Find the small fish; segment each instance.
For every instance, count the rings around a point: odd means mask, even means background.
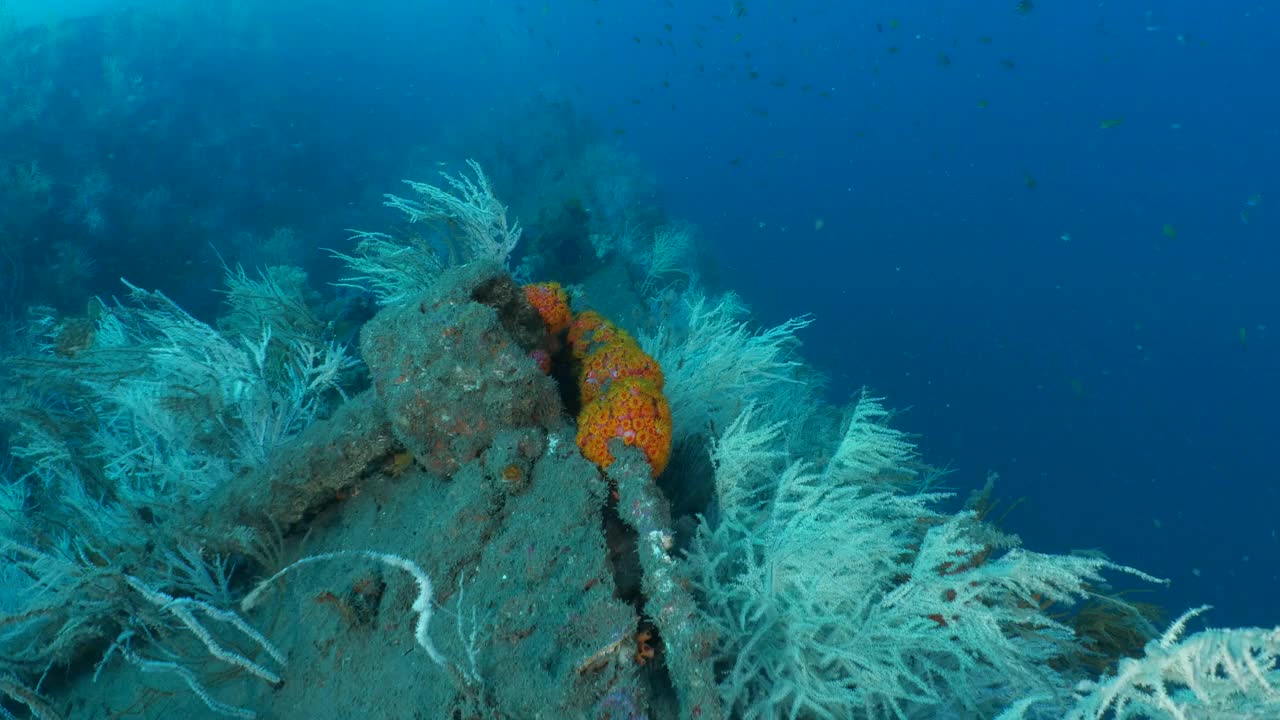
[[[1162,233],[1165,238],[1172,240],[1177,238],[1178,231],[1174,225],[1166,223],[1162,227]]]
[[[1118,117],[1116,118],[1104,119],[1098,124],[1099,129],[1107,130],[1116,128],[1120,126],[1124,123],[1124,117]]]
[[[1030,0],[1019,0],[1014,4],[1014,9],[1017,14],[1024,15],[1029,15],[1034,9],[1034,3]]]
[[[1015,67],[1015,63],[1012,59],[1006,58],[1000,60],[1000,64],[1002,68],[1012,71]]]
[[[1029,190],[1035,189],[1038,185],[1037,180],[1032,176],[1028,172],[1024,171],[1023,180],[1024,187]]]
[[[952,62],[950,58],[947,54],[943,52],[939,52],[937,55],[937,64],[940,66],[949,66]]]
[[[988,101],[985,99],[979,99],[977,102],[977,109],[987,109],[989,105]]]
[[[1244,326],[1237,328],[1237,338],[1242,350],[1247,352],[1248,346],[1247,330]]]

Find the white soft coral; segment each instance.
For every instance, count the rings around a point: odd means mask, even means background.
[[[916,452],[906,435],[884,424],[888,415],[875,398],[863,397],[853,409],[835,450],[821,472],[803,461],[792,462],[781,448],[782,424],[763,422],[753,405],[725,429],[712,452],[719,500],[719,519],[702,526],[689,558],[706,620],[719,631],[720,688],[728,708],[745,718],[903,718],[960,709],[968,716],[989,716],[1014,698],[1039,692],[1064,693],[1068,684],[1047,662],[1077,649],[1070,629],[1043,611],[1043,600],[1064,604],[1086,597],[1105,569],[1151,577],[1098,558],[1038,554],[1016,549],[1016,539],[996,532],[970,511],[948,516],[933,509],[941,495],[907,494],[893,478],[911,477]]]
[[[1280,718],[1280,627],[1271,629],[1253,628],[1209,629],[1178,641],[1189,620],[1210,608],[1203,606],[1186,612],[1172,624],[1162,637],[1148,643],[1143,657],[1122,659],[1114,676],[1079,685],[1082,696],[1066,718],[1070,720],[1143,717],[1188,720],[1199,718]]]

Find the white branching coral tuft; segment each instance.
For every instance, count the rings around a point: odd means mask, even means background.
[[[496,197],[489,180],[475,160],[466,160],[475,178],[463,174],[453,175],[442,172],[445,187],[405,180],[418,197],[412,200],[387,193],[385,205],[402,211],[412,224],[421,221],[441,223],[460,229],[465,248],[466,261],[483,260],[506,265],[520,238],[522,230],[518,222],[508,222],[507,209]]]
[[[864,390],[854,405],[846,424],[842,439],[828,463],[824,475],[855,484],[868,484],[884,473],[900,473],[909,467],[916,454],[916,449],[906,434],[886,425],[891,413],[882,406],[883,398],[872,397]]]
[[[693,229],[691,225],[682,223],[662,226],[655,230],[646,275],[641,286],[642,293],[647,296],[653,294],[665,285],[680,279],[688,280],[690,274],[686,267],[688,258],[693,249]]]

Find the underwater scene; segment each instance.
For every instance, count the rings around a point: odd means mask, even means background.
[[[0,720],[216,719],[569,720],[863,719],[1198,720],[1280,718],[1280,473],[1280,111],[1271,76],[1280,65],[1280,10],[1265,3],[828,0],[150,0],[0,0]]]

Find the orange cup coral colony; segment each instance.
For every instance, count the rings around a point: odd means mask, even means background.
[[[608,344],[623,342],[635,342],[628,333],[615,325],[597,312],[589,310],[576,315],[570,324],[568,337],[575,359],[582,361],[593,351]]]
[[[629,378],[615,381],[609,385],[602,396],[584,406],[578,418],[577,442],[584,456],[602,468],[607,468],[614,460],[606,445],[614,437],[644,452],[656,477],[664,470],[670,458],[671,442],[671,415],[669,406],[661,391],[648,381]]]
[[[555,335],[567,328],[571,353],[576,362],[581,410],[578,416],[577,443],[584,456],[602,468],[607,468],[614,461],[607,444],[613,437],[639,449],[646,455],[655,477],[664,470],[670,458],[672,427],[670,406],[662,391],[664,378],[659,364],[640,348],[629,334],[595,311],[585,311],[573,317],[564,290],[556,282],[525,286],[526,296],[538,311],[551,334]]]
[[[526,297],[530,303],[538,312],[546,326],[549,333],[554,336],[570,326],[572,317],[567,294],[559,283],[551,282],[525,285],[523,289]]]
[[[596,348],[582,362],[579,374],[579,384],[582,403],[587,404],[600,397],[610,384],[623,379],[645,380],[660,391],[665,381],[658,363],[645,353],[632,341],[619,341]]]

